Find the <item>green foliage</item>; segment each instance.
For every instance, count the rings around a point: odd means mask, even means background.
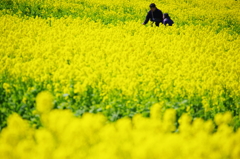
[[[54,104],[54,109],[69,109],[73,111],[76,116],[82,116],[85,112],[94,113],[103,113],[111,121],[115,121],[125,116],[132,118],[136,114],[141,114],[146,117],[150,117],[150,107],[156,103],[164,102],[164,106],[161,111],[165,112],[167,109],[174,108],[177,112],[177,119],[179,119],[183,113],[187,113],[194,118],[202,118],[205,120],[214,119],[215,114],[230,111],[235,118],[232,124],[235,130],[240,127],[240,108],[232,101],[236,101],[230,96],[230,92],[226,91],[224,95],[223,95],[226,99],[221,105],[220,109],[211,104],[212,111],[205,112],[202,102],[202,98],[198,96],[190,97],[174,97],[176,98],[169,97],[161,98],[157,97],[154,91],[144,94],[138,93],[135,98],[122,94],[121,90],[114,89],[107,95],[108,99],[104,100],[99,89],[88,86],[83,93],[74,93],[74,82],[70,82],[70,93],[68,94],[61,93],[61,97],[53,90],[48,90],[47,85],[52,83],[50,80],[43,83],[38,83],[31,79],[24,82],[20,79],[17,81],[9,81],[6,77],[1,80],[9,83],[11,88],[11,93],[6,92],[3,87],[3,82],[0,86],[0,100],[1,104],[0,115],[0,127],[1,129],[6,126],[6,120],[8,116],[14,112],[16,112],[24,118],[30,121],[30,123],[38,127],[41,125],[38,114],[35,113],[35,99],[38,93],[46,90],[50,91],[55,97]],[[164,93],[160,91],[157,93]],[[239,97],[237,101],[240,101]],[[191,105],[191,108],[187,107]]]

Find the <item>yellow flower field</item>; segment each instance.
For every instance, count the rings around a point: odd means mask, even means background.
[[[164,13],[168,13],[175,22],[173,26],[167,26],[153,27],[149,24],[145,26],[141,25],[147,13],[150,2],[145,0],[118,0],[114,1],[106,0],[3,0],[0,4],[0,66],[0,158],[131,158],[240,158],[240,53],[240,20],[240,1],[214,0],[205,1],[183,0],[158,0],[154,2]]]
[[[163,114],[159,112],[162,106],[161,104],[155,104],[151,109],[151,118],[145,118],[140,115],[135,115],[131,121],[129,118],[123,118],[113,123],[108,123],[103,115],[85,113],[82,118],[77,118],[68,110],[56,110],[48,111],[52,107],[51,103],[44,104],[44,101],[50,101],[52,97],[46,92],[42,92],[37,98],[37,108],[41,116],[41,120],[43,127],[36,129],[28,126],[30,125],[17,114],[11,115],[8,120],[8,127],[1,132],[0,157],[5,159],[10,158],[49,158],[53,159],[66,158],[154,158],[202,158],[206,159],[219,158],[239,158],[240,154],[240,131],[234,132],[228,124],[230,123],[232,118],[230,113],[219,114],[214,118],[219,128],[213,133],[214,127],[213,121],[209,120],[205,122],[199,118],[191,122],[191,117],[185,113],[179,120],[180,126],[177,134],[171,132],[176,130],[175,121],[176,110],[170,108]]]

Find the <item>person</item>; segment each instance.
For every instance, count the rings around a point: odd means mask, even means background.
[[[159,24],[163,22],[163,15],[162,11],[158,9],[154,3],[153,3],[148,7],[150,7],[150,11],[149,11],[143,24],[144,25],[146,25],[147,24],[149,20],[153,22],[154,23],[155,21],[155,25],[158,26],[159,26]]]
[[[169,26],[173,26],[172,25],[174,22],[173,21],[170,17],[168,13],[164,13],[163,16],[163,23],[166,27],[167,23]]]

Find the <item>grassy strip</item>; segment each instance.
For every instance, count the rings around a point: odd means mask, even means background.
[[[137,21],[140,23],[144,20],[146,12],[148,11],[148,7],[139,8],[131,5],[125,4],[113,6],[105,4],[93,4],[90,2],[85,1],[69,2],[62,2],[58,4],[52,3],[48,3],[44,1],[34,3],[26,1],[15,2],[14,0],[3,0],[0,4],[0,10],[3,10],[3,14],[17,15],[21,17],[40,17],[46,19],[50,17],[62,18],[67,16],[85,18],[89,18],[94,21],[99,21],[106,25],[109,24],[113,24],[115,25],[120,22]],[[164,12],[169,12],[174,20],[178,26],[188,25],[192,24],[196,25],[209,26],[216,26],[216,33],[229,27],[229,33],[233,34],[235,33],[240,34],[240,23],[239,19],[235,16],[234,10],[231,11],[225,8],[222,9],[223,11],[217,9],[212,11],[211,14],[207,14],[207,10],[201,6],[201,3],[194,3],[189,1],[185,2],[170,2],[160,1],[161,7]],[[239,5],[237,1],[235,5]]]

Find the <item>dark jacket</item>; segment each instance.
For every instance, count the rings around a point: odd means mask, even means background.
[[[166,18],[163,20],[163,24],[165,25],[169,24],[167,25],[172,26],[173,22],[174,23],[170,18]]]
[[[162,23],[163,21],[163,14],[161,10],[157,9],[153,12],[150,10],[148,13],[144,22],[144,24],[147,24],[149,20],[150,20],[157,23]]]

